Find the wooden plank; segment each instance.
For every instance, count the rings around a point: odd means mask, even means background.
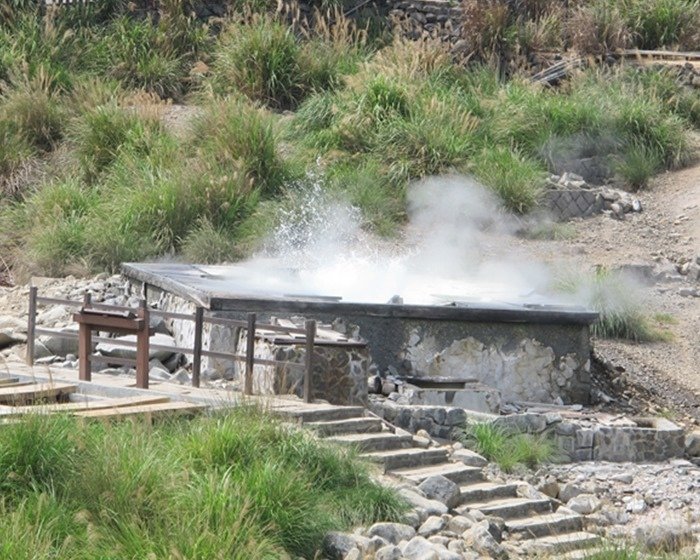
[[[166,403],[170,401],[170,398],[166,396],[146,396],[144,397],[139,396],[135,397],[128,397],[96,400],[92,401],[62,403],[31,406],[0,407],[0,416],[4,416],[30,414],[42,414],[53,413],[74,412],[86,410],[93,410],[108,409],[142,405]]]
[[[76,385],[65,383],[37,383],[31,385],[20,387],[0,387],[0,403],[11,403],[19,401],[34,400],[49,398],[54,398],[60,395],[65,394],[74,393],[77,389]]]
[[[13,382],[5,382],[4,379],[1,383],[0,381],[0,387],[21,387],[31,385],[35,383],[36,382],[31,381],[27,381],[21,382],[17,381]]]
[[[202,411],[207,407],[204,405],[180,401],[155,404],[104,409],[98,410],[91,410],[74,412],[75,416],[83,418],[98,418],[102,419],[111,418],[119,418],[138,415],[144,415],[148,416],[170,414],[194,414]]]
[[[19,382],[19,378],[15,377],[2,377],[4,378],[0,378],[0,386],[3,386],[11,384],[16,384]]]

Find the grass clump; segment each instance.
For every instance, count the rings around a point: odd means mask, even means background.
[[[467,447],[482,455],[487,459],[498,464],[503,471],[510,472],[518,465],[523,465],[529,468],[534,468],[540,464],[550,462],[555,459],[557,454],[553,442],[545,436],[522,433],[515,433],[490,423],[477,423],[467,425],[463,432],[461,439]]]
[[[0,433],[0,513],[0,551],[12,558],[46,558],[87,560],[91,558],[193,558],[272,559],[288,556],[312,558],[319,553],[326,532],[382,520],[398,520],[406,507],[393,492],[372,482],[365,467],[351,453],[322,444],[312,436],[282,424],[258,410],[235,409],[230,412],[196,420],[165,423],[152,427],[137,423],[100,425],[47,415],[9,426]]]
[[[191,262],[214,264],[224,262],[230,262],[240,257],[241,253],[236,240],[231,234],[224,230],[216,227],[207,219],[202,219],[196,228],[191,230],[182,241],[181,251],[185,259]]]
[[[577,300],[582,302],[589,308],[599,313],[599,318],[592,326],[592,333],[599,338],[616,338],[642,342],[668,341],[671,336],[669,332],[654,327],[644,311],[643,301],[633,282],[622,273],[598,266],[592,275],[572,275],[559,281],[557,289],[575,296]]]

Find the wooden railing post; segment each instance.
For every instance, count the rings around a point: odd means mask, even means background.
[[[79,326],[79,350],[78,354],[79,362],[79,379],[83,381],[91,382],[91,365],[92,343],[92,331],[90,326],[82,323]],[[88,308],[91,303],[91,293],[85,292],[83,299],[83,309]]]
[[[203,318],[204,309],[201,307],[197,307],[195,312],[194,331],[194,342],[192,368],[192,387],[200,387],[201,360],[202,342]]]
[[[251,395],[253,387],[253,374],[254,362],[256,317],[255,313],[249,313],[247,317],[247,330],[245,366],[244,393],[246,395]]]
[[[29,366],[33,366],[34,362],[35,332],[36,324],[36,316],[37,296],[38,288],[35,286],[31,286],[29,290],[28,321],[26,355],[26,362]]]
[[[305,324],[306,330],[305,372],[304,376],[303,399],[305,403],[309,403],[313,401],[312,380],[313,360],[315,336],[316,336],[316,322],[313,320],[307,320]]]
[[[149,385],[149,342],[150,330],[149,311],[145,299],[139,301],[138,317],[144,320],[144,326],[137,334],[136,369],[136,387],[144,389],[148,389]]]

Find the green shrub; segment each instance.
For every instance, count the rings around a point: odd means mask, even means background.
[[[630,32],[625,19],[620,10],[619,3],[612,0],[592,0],[591,2],[582,4],[577,7],[567,22],[567,33],[571,46],[582,54],[600,55],[630,46],[631,42]]]
[[[28,229],[25,233],[29,259],[43,272],[52,275],[61,274],[66,270],[66,266],[83,257],[89,235],[86,222],[87,217],[98,204],[98,195],[95,191],[84,187],[74,178],[45,185],[28,201],[26,211],[29,221]]]
[[[644,188],[648,185],[649,179],[663,168],[663,161],[658,152],[642,144],[637,144],[633,143],[627,147],[619,157],[615,167],[616,172],[622,177],[629,188],[634,191]]]
[[[3,127],[21,137],[38,150],[50,151],[63,134],[65,123],[65,114],[57,99],[49,90],[47,86],[39,81],[35,80],[17,86],[4,93],[0,99],[0,121],[4,121]]]
[[[268,194],[276,191],[289,174],[278,153],[272,118],[262,110],[254,107],[239,98],[231,98],[218,102],[211,103],[202,117],[195,123],[194,134],[194,141],[203,159],[210,162],[228,174],[239,173],[242,179],[249,184],[249,190],[256,189]]]
[[[633,33],[636,46],[642,49],[659,49],[665,47],[678,47],[690,49],[696,49],[700,38],[700,2],[696,0],[625,0],[620,3],[620,8],[629,28]]]
[[[478,179],[486,186],[498,194],[506,208],[517,213],[526,213],[535,208],[541,194],[544,180],[544,169],[539,163],[513,150],[504,147],[495,146],[484,148],[475,158],[470,168]]]
[[[643,301],[635,288],[634,283],[619,272],[611,271],[603,267],[598,267],[593,275],[574,274],[560,279],[556,287],[560,291],[575,295],[576,300],[599,313],[599,318],[592,326],[592,331],[595,336],[601,338],[619,338],[642,342],[667,341],[670,334],[652,327],[645,313]]]
[[[9,175],[21,165],[21,163],[33,154],[34,150],[23,134],[22,135],[10,121],[4,119],[0,121],[0,177]]]
[[[213,264],[232,261],[242,256],[241,251],[231,233],[215,226],[207,219],[202,219],[196,228],[191,230],[182,241],[182,256],[190,262]]]
[[[489,423],[478,423],[467,425],[462,435],[462,440],[466,446],[481,454],[490,461],[495,462],[506,472],[510,472],[518,465],[523,465],[529,468],[534,468],[539,465],[553,460],[557,457],[557,452],[552,441],[545,436],[522,433],[514,433]]]
[[[88,109],[78,119],[72,130],[72,138],[75,143],[82,170],[88,179],[94,180],[116,160],[121,153],[128,152],[138,157],[147,157],[168,143],[168,138],[159,121],[154,118],[140,116],[135,110],[123,109],[115,105],[104,105]]]
[[[179,51],[171,41],[165,29],[148,20],[138,20],[124,16],[113,21],[104,33],[99,35],[98,40],[91,45],[86,54],[88,64],[99,72],[104,72],[106,76],[119,80],[127,88],[140,88],[162,97],[179,97],[184,93],[186,74],[186,54]]]

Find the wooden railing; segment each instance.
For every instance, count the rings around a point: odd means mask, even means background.
[[[192,348],[149,343],[150,348],[184,354],[192,356],[192,386],[200,387],[202,357],[234,361],[245,363],[243,390],[244,395],[251,395],[253,391],[253,369],[255,365],[262,365],[304,368],[303,396],[304,402],[311,402],[313,398],[312,377],[314,348],[316,340],[316,320],[306,320],[304,329],[266,323],[258,323],[256,313],[248,313],[246,321],[210,316],[205,308],[197,307],[194,314],[171,312],[149,308],[143,299],[138,308],[92,302],[88,293],[83,301],[79,301],[39,296],[37,287],[31,287],[29,294],[29,307],[26,362],[30,365],[34,364],[35,341],[38,336],[47,335],[70,339],[79,339],[79,333],[38,327],[36,323],[38,305],[61,305],[80,311],[87,309],[92,312],[102,310],[108,313],[123,312],[131,313],[145,319],[147,326],[151,316],[194,322],[194,339]],[[258,358],[255,357],[255,337],[258,330],[277,332],[290,336],[301,334],[305,336],[305,360],[303,364]],[[203,349],[203,329],[205,324],[242,328],[247,331],[246,354],[230,353]],[[111,357],[90,353],[87,360],[120,365],[136,365],[141,357],[137,355],[136,359]],[[90,343],[101,342],[132,349],[138,346],[138,342],[100,336],[91,336]],[[143,379],[137,378],[137,386],[148,389],[148,375]]]

